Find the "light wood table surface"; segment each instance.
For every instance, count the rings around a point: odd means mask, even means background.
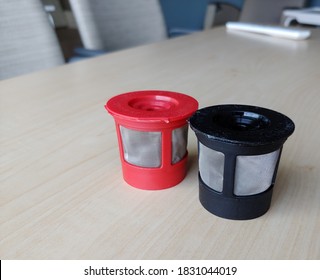
[[[320,259],[320,116],[320,33],[315,31],[308,41],[292,41],[242,33],[229,33],[223,27],[158,43],[113,53],[100,57],[0,82],[1,187],[0,192],[0,259]],[[106,112],[104,105],[109,98],[120,93],[144,89],[156,89],[176,91],[196,97],[201,107],[219,104],[234,103],[257,105],[278,111],[290,117],[296,124],[296,131],[285,143],[270,210],[260,218],[246,221],[236,221],[219,218],[204,209],[198,199],[197,141],[193,132],[189,130],[189,154],[188,173],[184,181],[175,187],[160,191],[145,191],[133,188],[123,181],[115,129],[113,118]]]

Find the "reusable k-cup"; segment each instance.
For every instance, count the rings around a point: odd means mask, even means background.
[[[270,206],[272,194],[283,145],[286,140],[294,131],[294,123],[289,118],[282,114],[265,108],[243,105],[218,105],[198,110],[190,119],[190,124],[198,139],[199,161],[199,198],[202,205],[210,212],[218,216],[229,219],[242,220],[256,218],[267,212]]]
[[[141,91],[129,92],[112,97],[106,104],[105,108],[114,117],[118,139],[120,155],[124,180],[129,184],[137,188],[148,190],[156,190],[168,188],[176,185],[182,181],[186,175],[188,126],[187,120],[198,108],[198,102],[193,98],[187,95],[175,92],[155,90],[145,90]]]

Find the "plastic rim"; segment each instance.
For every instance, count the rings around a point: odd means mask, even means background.
[[[293,132],[295,127],[293,121],[286,116],[278,112],[264,108],[246,105],[234,105],[220,105],[208,107],[198,110],[190,119],[190,125],[195,132],[206,135],[212,140],[225,143],[246,145],[251,146],[258,146],[265,145],[269,143],[281,142],[289,137]]]
[[[137,91],[121,94],[113,97],[106,103],[105,107],[109,113],[115,117],[130,121],[152,123],[169,123],[190,117],[198,108],[198,104],[197,100],[187,95],[177,92],[154,90],[146,90],[142,91]]]

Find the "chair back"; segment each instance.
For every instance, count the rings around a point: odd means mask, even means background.
[[[204,29],[205,22],[206,18],[207,10],[209,4],[209,0],[159,0],[161,4],[162,9],[169,35],[170,37],[180,33],[182,34],[187,34],[191,33],[195,31],[200,31]]]
[[[40,0],[0,0],[0,80],[56,66],[64,63],[64,59],[56,36],[46,13]]]
[[[304,7],[306,0],[267,0],[269,1],[263,0],[245,0],[243,6],[242,11],[240,17],[240,21],[244,22],[265,23],[267,24],[270,23],[280,24],[282,12],[285,8],[300,8]]]
[[[157,0],[69,0],[70,4],[78,26],[79,31],[84,47],[88,49],[101,49],[109,51],[117,50],[155,42],[166,39],[167,37],[165,25],[160,6]]]

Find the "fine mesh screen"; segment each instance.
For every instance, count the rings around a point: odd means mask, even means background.
[[[130,129],[120,126],[121,135],[123,144],[124,153],[124,157],[127,162],[138,166],[145,167],[160,167],[161,163],[161,132],[150,132],[138,131]]]
[[[185,126],[175,129],[172,132],[172,164],[174,164],[180,161],[185,155],[187,151],[187,145],[188,129],[188,125],[185,125]]]
[[[224,164],[225,157],[223,153],[215,151],[207,147],[199,142],[199,167],[200,175],[204,183],[208,186],[217,191],[221,192],[223,187]]]
[[[273,174],[279,157],[279,150],[266,154],[254,156],[237,156],[236,163],[235,181],[234,192],[235,195],[250,195],[260,193],[268,189],[272,183]]]

